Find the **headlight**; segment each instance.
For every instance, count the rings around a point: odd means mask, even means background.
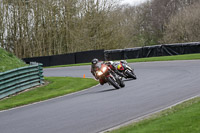
[[[98,71],[97,74],[99,76],[101,76],[103,73],[104,72]]]
[[[103,67],[102,70],[102,72],[105,72],[107,69],[107,67]]]

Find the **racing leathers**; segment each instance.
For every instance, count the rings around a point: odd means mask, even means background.
[[[101,85],[102,85],[106,82],[104,80],[100,78],[100,80],[96,73],[98,71],[99,67],[97,67],[104,63],[103,61],[99,61],[99,62],[96,63],[98,64],[92,64],[91,67],[91,72],[97,81],[98,79]]]
[[[121,63],[118,61],[116,62],[110,61],[109,60],[106,64],[118,75],[121,77],[124,77],[124,74],[118,71],[117,68],[117,66]]]

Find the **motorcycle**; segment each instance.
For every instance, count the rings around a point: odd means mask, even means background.
[[[119,64],[115,64],[118,71],[120,72],[119,75],[125,78],[128,78],[137,79],[136,75],[135,74],[133,69],[128,65],[126,61],[123,61],[123,64],[121,61]]]
[[[107,65],[104,64],[100,64],[96,67],[98,67],[98,71],[96,71],[96,74],[99,78],[100,79],[104,80],[105,84],[106,82],[110,85],[111,85],[117,89],[120,89],[120,87],[124,87],[125,85],[121,78],[113,72]]]

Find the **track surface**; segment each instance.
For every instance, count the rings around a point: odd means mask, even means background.
[[[0,112],[0,132],[3,133],[92,133],[99,132],[145,115],[159,110],[189,98],[200,94],[200,60],[194,61],[174,61],[160,62],[138,63],[130,64],[130,66],[135,68],[135,72],[138,78],[137,80],[133,80],[125,81],[126,87],[115,91],[112,86],[105,85],[103,86],[97,86],[81,92],[43,102],[7,111]],[[49,69],[44,69],[44,76],[67,76],[82,77],[84,73],[88,77],[93,77],[90,73],[90,66],[82,66],[78,67],[61,68]]]

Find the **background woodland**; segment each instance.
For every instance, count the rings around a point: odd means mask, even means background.
[[[153,45],[173,43],[190,42],[200,41],[200,0],[150,0],[137,6],[121,5],[120,1],[114,0],[0,0],[0,47],[1,47],[13,53],[20,58],[26,58],[30,57],[54,55],[70,53],[82,51],[104,49],[104,50],[129,48]]]

